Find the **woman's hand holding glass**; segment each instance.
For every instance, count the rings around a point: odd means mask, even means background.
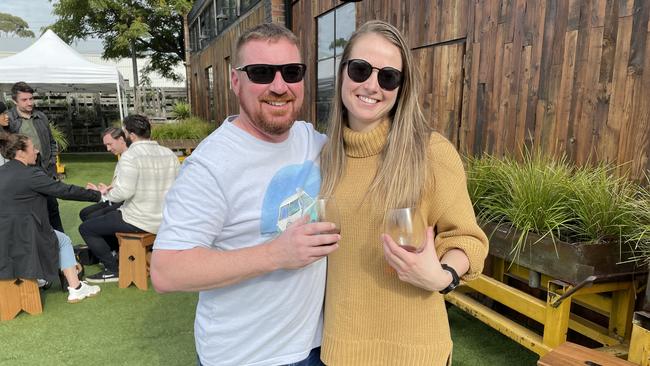
[[[451,281],[449,272],[443,270],[435,249],[433,227],[425,227],[424,220],[411,209],[405,209],[389,210],[385,220],[385,232],[382,236],[383,247],[385,258],[400,280],[429,291],[439,291],[447,287]]]

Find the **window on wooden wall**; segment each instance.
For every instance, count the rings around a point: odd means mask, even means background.
[[[190,27],[190,47],[192,51],[197,51],[200,49],[199,38],[199,23],[198,21],[194,21]]]
[[[231,24],[236,20],[239,14],[237,0],[216,0],[217,2],[216,12],[217,28],[217,32],[220,33]]]
[[[209,42],[216,34],[216,26],[215,11],[214,2],[212,1],[203,9],[199,18],[200,30],[200,48],[205,47]]]
[[[215,111],[214,104],[214,74],[212,66],[210,66],[205,69],[205,77],[207,94],[207,104],[209,108],[208,111],[208,120],[214,121],[215,117],[214,112]]]
[[[261,0],[240,0],[240,13],[243,14],[247,11],[249,10]]]
[[[317,54],[318,61],[317,66],[317,79],[316,112],[317,128],[322,131],[326,128],[331,102],[334,96],[336,70],[338,69],[344,47],[355,29],[356,19],[356,12],[354,3],[348,3],[318,17],[317,20],[318,31]]]

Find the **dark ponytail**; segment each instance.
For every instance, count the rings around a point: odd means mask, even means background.
[[[4,133],[0,132],[0,154],[6,159],[11,160],[15,158],[17,150],[26,151],[28,146],[27,142],[30,138],[28,136],[21,134],[12,134]]]

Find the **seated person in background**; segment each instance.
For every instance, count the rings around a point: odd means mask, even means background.
[[[150,140],[151,126],[146,116],[138,115],[130,115],[124,119],[124,129],[129,147],[122,155],[116,166],[113,183],[110,188],[100,183],[99,188],[107,191],[106,199],[112,202],[123,202],[122,206],[117,209],[89,219],[81,224],[79,231],[88,247],[104,266],[104,270],[86,278],[90,282],[118,282],[118,262],[111,252],[118,247],[112,248],[105,238],[119,232],[144,232],[157,233],[162,219],[162,208],[164,196],[174,181],[179,169],[178,157],[169,149],[158,145],[156,141]]]
[[[0,133],[0,153],[9,161],[0,167],[0,239],[0,279],[11,279],[15,278],[38,279],[43,278],[50,281],[57,277],[60,266],[69,282],[68,302],[78,302],[87,297],[95,295],[101,290],[96,286],[91,286],[78,280],[75,268],[74,254],[68,238],[64,236],[59,237],[50,224],[47,208],[47,196],[63,199],[82,201],[100,201],[103,192],[65,184],[52,179],[42,169],[35,167],[38,151],[26,135]]]
[[[98,294],[101,290],[99,286],[87,284],[85,281],[79,281],[76,265],[76,260],[71,240],[66,234],[55,230],[55,233],[58,240],[59,248],[59,267],[63,273],[68,283],[68,303],[74,303],[79,302],[87,297],[92,297]]]
[[[102,140],[107,150],[117,156],[123,154],[127,149],[126,137],[122,129],[115,127],[109,127],[101,133]],[[103,215],[110,211],[115,210],[121,206],[122,202],[115,202],[108,201],[104,202],[100,202],[89,206],[81,210],[79,214],[80,218],[84,222],[91,218]],[[92,189],[96,189],[95,184],[88,183],[87,188]],[[113,176],[113,182],[115,179],[116,170]]]

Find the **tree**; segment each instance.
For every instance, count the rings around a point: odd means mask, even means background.
[[[7,13],[0,13],[0,33],[4,33],[5,36],[11,35],[15,35],[24,38],[35,37],[35,34],[30,30],[27,22],[21,18]]]
[[[182,76],[175,73],[172,67],[185,60],[185,51],[183,35],[183,15],[191,9],[192,0],[61,0],[53,4],[53,13],[59,18],[50,28],[68,43],[76,39],[98,38],[103,40],[104,48],[103,57],[108,59],[130,57],[148,57],[152,60],[144,72],[158,71],[162,76],[175,80],[181,80]]]
[[[344,38],[338,38],[331,42],[329,46],[329,49],[334,49],[340,47],[340,48],[344,48],[348,42],[349,41]]]

